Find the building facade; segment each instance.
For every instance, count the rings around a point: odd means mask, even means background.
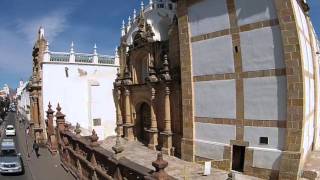
[[[182,157],[187,160],[212,160],[215,165],[223,169],[230,169],[265,178],[296,179],[301,173],[301,169],[308,153],[319,146],[318,97],[319,57],[316,53],[319,49],[313,28],[307,13],[308,7],[304,1],[290,0],[275,0],[253,1],[240,0],[214,1],[207,0],[195,1],[185,1],[178,1],[178,11],[182,78],[189,81],[182,81],[182,100],[190,103],[182,103],[183,115],[183,121],[187,126],[183,126]]]
[[[66,121],[70,123],[73,127],[79,124],[82,130],[82,135],[89,135],[93,129],[97,132],[99,139],[102,140],[106,137],[111,135],[115,135],[115,129],[116,123],[115,111],[112,88],[113,90],[113,82],[116,77],[118,65],[117,57],[99,54],[98,54],[96,44],[94,47],[93,53],[76,53],[74,49],[74,43],[71,44],[71,48],[69,52],[55,52],[49,50],[49,44],[44,38],[43,43],[45,43],[44,48],[41,54],[42,59],[40,63],[41,69],[39,76],[41,77],[41,96],[42,101],[39,107],[41,113],[39,114],[40,118],[46,120],[46,113],[49,103],[56,108],[58,102],[66,115]]]
[[[123,27],[121,43],[119,48],[121,71],[115,82],[118,126],[128,140],[140,139],[152,148],[163,147],[164,152],[171,147],[167,146],[168,137],[172,137],[172,146],[182,159],[199,162],[211,160],[215,167],[227,170],[234,170],[263,178],[298,179],[308,153],[318,148],[319,144],[319,54],[318,41],[308,14],[309,7],[304,0],[263,0],[259,1],[249,0],[178,0],[174,1],[151,1],[147,7],[143,7],[139,15],[134,15],[134,21],[129,20],[128,24]],[[167,71],[171,78],[169,86],[162,73]],[[166,127],[170,123],[171,135],[166,137]]]
[[[19,87],[17,88],[16,99],[17,105],[16,110],[23,119],[29,121],[30,123],[30,95],[28,89],[29,81],[24,82],[22,81],[19,82]]]
[[[114,94],[116,98],[117,116],[117,125],[121,133],[129,140],[137,140],[143,143],[152,149],[156,149],[161,150],[167,154],[175,154],[180,157],[181,148],[180,148],[182,124],[181,123],[181,105],[180,70],[177,22],[175,16],[176,5],[170,1],[165,1],[161,3],[151,1],[146,7],[142,2],[140,11],[134,10],[133,18],[129,17],[127,26],[123,21],[121,43],[119,47],[120,71],[115,82]]]
[[[9,97],[10,91],[10,89],[8,85],[6,84],[5,83],[3,87],[1,91],[0,89],[0,97],[5,98]]]
[[[47,142],[47,138],[46,127],[44,116],[44,110],[42,109],[43,105],[42,86],[42,68],[43,56],[47,42],[47,41],[44,36],[44,30],[41,26],[40,28],[37,35],[37,39],[33,48],[32,55],[33,59],[32,74],[28,88],[28,89],[30,96],[30,116],[31,120],[30,123],[30,127],[32,131],[32,134],[38,142],[44,144]]]

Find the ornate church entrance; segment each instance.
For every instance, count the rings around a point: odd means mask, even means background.
[[[137,136],[138,140],[145,144],[146,145],[148,145],[149,140],[148,133],[146,130],[150,128],[151,123],[150,106],[146,103],[142,103],[139,110],[138,119],[136,127],[137,127]]]

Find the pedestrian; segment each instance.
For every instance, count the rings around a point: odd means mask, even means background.
[[[33,145],[33,150],[35,151],[37,158],[40,156],[39,151],[39,145],[36,141],[35,139]]]

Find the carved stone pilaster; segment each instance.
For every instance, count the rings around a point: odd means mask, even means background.
[[[152,85],[151,87],[151,104],[150,108],[151,122],[150,128],[147,131],[149,135],[149,140],[148,147],[151,149],[155,150],[157,145],[158,145],[158,134],[157,121],[155,111],[154,112],[155,106],[155,89]]]
[[[128,88],[126,88],[125,91],[125,107],[126,121],[124,125],[123,126],[125,133],[125,138],[129,141],[133,141],[134,139],[133,131],[133,127],[131,115],[131,111],[130,96],[130,92]]]
[[[116,91],[116,106],[117,122],[117,132],[118,130],[117,135],[119,133],[120,136],[124,135],[123,134],[123,120],[120,103],[121,103],[121,92],[120,88],[117,88]]]
[[[163,144],[162,149],[161,149],[164,154],[173,155],[172,141],[172,137],[171,118],[171,114],[170,95],[170,86],[172,79],[170,73],[168,58],[166,54],[165,54],[163,58],[163,68],[161,71],[161,79],[164,84],[165,89],[164,110],[165,115],[164,116],[164,131],[160,133],[162,135],[163,139]]]

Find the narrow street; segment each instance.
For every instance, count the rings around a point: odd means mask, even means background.
[[[19,124],[16,120],[16,113],[9,113],[6,119],[1,126],[1,129],[8,124],[13,124],[16,129],[16,136],[12,137],[16,144],[17,152],[21,153],[23,161],[25,172],[23,175],[0,175],[0,180],[44,180],[42,179],[49,180],[74,180],[74,177],[63,169],[60,164],[59,156],[51,156],[51,155],[46,148],[40,148],[40,156],[38,159],[33,151],[32,153],[32,139],[25,134],[24,128],[23,124]],[[1,139],[6,136],[2,133]],[[27,157],[29,151],[30,158]]]

